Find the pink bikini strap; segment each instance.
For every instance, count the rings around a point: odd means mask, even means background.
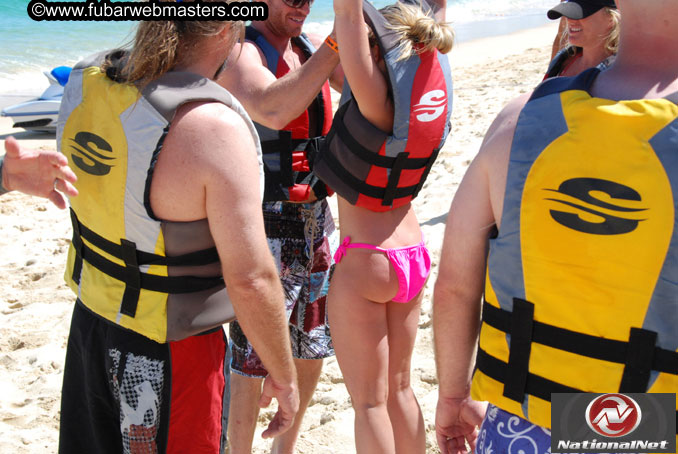
[[[387,253],[389,252],[389,250],[369,244],[365,243],[351,243],[351,236],[346,236],[341,244],[337,249],[334,255],[334,259],[335,263],[339,263],[345,255],[348,248],[361,248],[375,250]],[[422,231],[422,239],[421,244],[425,243],[424,242],[424,236]],[[405,249],[403,248],[395,248],[398,249]]]
[[[342,244],[345,248],[362,248],[376,250],[381,251],[385,251],[387,250],[370,244],[362,243],[351,243],[351,239],[348,235],[344,240]]]
[[[381,251],[385,251],[386,250],[373,245],[362,243],[351,243],[351,239],[350,236],[346,236],[343,241],[337,249],[334,255],[334,259],[335,263],[339,263],[343,258],[348,248],[363,248]]]

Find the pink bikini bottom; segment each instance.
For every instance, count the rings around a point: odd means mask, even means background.
[[[391,301],[402,303],[407,303],[419,294],[425,284],[431,268],[431,261],[429,253],[424,243],[422,234],[422,240],[418,245],[387,249],[364,243],[351,243],[351,238],[347,236],[334,254],[334,259],[336,263],[340,262],[349,248],[361,248],[381,251],[384,252],[395,270],[399,283],[399,287],[397,295]]]

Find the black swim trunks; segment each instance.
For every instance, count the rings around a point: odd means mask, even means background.
[[[113,324],[95,315],[78,302],[74,309],[67,349],[62,396],[59,450],[60,454],[91,453],[107,454],[178,453],[220,454],[225,447],[228,410],[228,351],[224,330],[220,328],[179,341],[160,344],[132,331]]]

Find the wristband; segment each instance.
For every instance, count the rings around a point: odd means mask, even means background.
[[[328,35],[325,40],[324,43],[335,52],[339,54],[339,50],[337,42],[330,36]]]
[[[4,188],[3,183],[3,174],[2,170],[4,158],[4,156],[3,156],[1,157],[0,158],[0,195],[4,194],[11,191]]]

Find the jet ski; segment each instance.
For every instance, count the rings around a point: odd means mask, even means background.
[[[56,132],[56,123],[65,84],[67,83],[72,68],[65,66],[60,66],[48,71],[44,71],[44,75],[46,76],[50,83],[49,87],[37,98],[15,105],[4,108],[0,114],[1,116],[10,117],[14,123],[13,127],[34,131],[52,132]]]

